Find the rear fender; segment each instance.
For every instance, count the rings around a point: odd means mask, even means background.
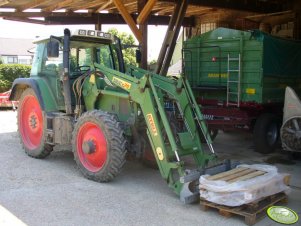
[[[297,117],[301,116],[301,102],[298,96],[294,90],[290,87],[287,87],[285,93],[284,109],[283,122],[284,122],[293,117]]]
[[[24,78],[19,78],[14,81],[14,82],[12,86],[12,90],[10,95],[9,100],[13,100],[16,101],[20,99],[21,95],[25,89],[29,88],[33,89],[37,97],[41,107],[43,111],[49,112],[50,111],[57,111],[58,109],[57,103],[56,103],[55,99],[49,89],[47,85],[44,81],[40,79]]]

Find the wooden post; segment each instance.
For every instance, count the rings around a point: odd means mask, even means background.
[[[294,6],[293,6],[295,13],[294,27],[293,34],[294,39],[299,39],[300,41],[301,37],[301,0],[295,0],[294,2]]]
[[[188,5],[188,0],[177,0],[177,3],[172,16],[171,16],[167,31],[163,42],[157,62],[157,64],[156,73],[166,77],[171,60],[175,47],[177,39]]]
[[[147,43],[148,27],[148,23],[147,19],[148,15],[144,16],[141,24],[139,24],[139,29],[142,34],[142,41],[140,42],[139,43],[141,47],[141,62],[139,66],[140,68],[148,70],[147,69],[147,60],[148,52]],[[138,14],[140,15],[141,11],[145,9],[145,7],[147,0],[138,0],[137,4],[138,10]]]
[[[95,30],[101,31],[101,22],[100,24],[98,20],[96,25],[95,23]]]
[[[293,35],[294,39],[296,39],[300,40],[301,38],[301,14],[300,12],[296,12],[295,15],[294,28]]]

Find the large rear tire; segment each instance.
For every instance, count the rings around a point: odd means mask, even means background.
[[[99,182],[106,182],[111,180],[119,174],[125,162],[126,148],[126,141],[123,135],[123,131],[120,126],[120,123],[116,120],[115,116],[98,110],[94,110],[85,113],[79,118],[75,126],[72,136],[72,147],[74,155],[74,158],[80,170],[86,178]]]
[[[51,145],[46,144],[46,133],[45,135],[46,128],[44,116],[37,97],[34,91],[30,88],[27,88],[22,94],[19,102],[17,118],[18,131],[21,141],[21,143],[25,151],[25,153],[31,157],[38,158],[44,158],[50,154],[53,149]]]
[[[274,151],[278,143],[279,139],[279,135],[280,121],[278,117],[276,115],[268,113],[264,113],[266,114],[263,114],[256,120],[254,128],[254,137],[255,151],[265,154],[266,154],[270,153]]]

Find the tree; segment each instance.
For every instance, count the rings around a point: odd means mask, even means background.
[[[119,32],[116,28],[112,28],[107,31],[110,33],[118,37],[123,45],[135,45],[135,41],[134,36],[125,32]],[[135,52],[135,48],[125,48],[127,49],[123,49],[123,53],[125,64],[128,64],[137,65],[136,61]]]

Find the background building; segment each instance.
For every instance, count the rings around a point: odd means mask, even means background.
[[[25,39],[5,38],[0,38],[0,56],[4,64],[18,64],[31,65],[33,56],[33,52],[34,44],[33,44],[31,39]]]

